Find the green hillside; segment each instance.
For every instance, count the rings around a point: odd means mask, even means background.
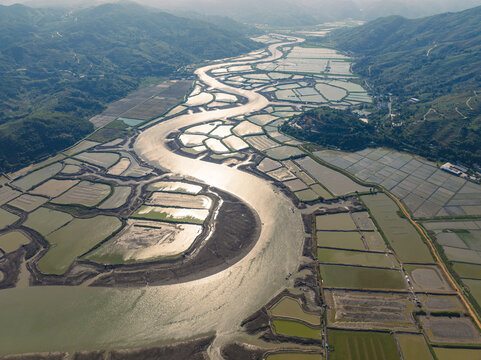
[[[382,18],[353,29],[339,30],[331,34],[329,40],[333,46],[351,53],[356,57],[355,72],[362,75],[369,83],[375,95],[381,95],[379,105],[381,109],[376,111],[370,119],[375,122],[379,120],[378,129],[395,147],[409,150],[432,158],[457,160],[469,163],[481,163],[481,28],[481,6],[457,13],[448,13],[420,19],[411,20],[400,17],[392,17]],[[388,118],[386,104],[389,93],[392,93],[394,119]],[[413,97],[422,100],[414,104],[408,100]]]
[[[149,80],[173,76],[182,66],[204,60],[234,56],[258,47],[258,44],[246,38],[243,34],[201,21],[177,17],[160,11],[129,3],[117,3],[73,11],[54,9],[34,9],[19,5],[0,6],[0,120],[0,170],[8,171],[70,145],[93,130],[87,118],[104,110],[105,104],[123,97]]]

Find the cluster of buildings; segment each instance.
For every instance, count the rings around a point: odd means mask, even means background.
[[[476,183],[480,183],[479,178],[481,178],[481,175],[478,171],[479,176],[469,174],[469,170],[467,167],[457,164],[453,164],[449,162],[447,162],[441,166],[441,169],[448,172],[472,182]]]

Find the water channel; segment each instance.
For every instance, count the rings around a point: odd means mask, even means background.
[[[135,144],[135,150],[143,159],[155,166],[166,168],[176,174],[192,177],[236,195],[250,205],[258,214],[262,222],[262,231],[258,242],[248,255],[222,272],[196,281],[173,285],[141,288],[41,287],[25,287],[0,291],[0,354],[48,351],[65,351],[140,347],[170,342],[175,339],[185,339],[216,331],[217,337],[210,351],[211,358],[219,358],[221,345],[232,340],[239,334],[241,321],[261,307],[286,286],[292,285],[286,276],[296,271],[300,259],[304,232],[300,213],[294,207],[291,201],[267,181],[231,167],[183,157],[170,151],[165,145],[165,137],[178,128],[202,122],[255,112],[267,106],[268,100],[256,92],[239,89],[225,85],[207,75],[208,70],[227,65],[220,63],[196,70],[198,78],[212,88],[244,96],[249,100],[246,104],[229,109],[209,111],[180,116],[147,129],[139,137]],[[279,48],[283,44],[270,45],[271,56],[257,61],[235,62],[235,65],[274,60],[282,55]]]

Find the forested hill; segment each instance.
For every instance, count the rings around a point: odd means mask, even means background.
[[[260,46],[238,32],[197,20],[183,18],[131,3],[115,3],[74,11],[55,9],[34,9],[20,5],[0,6],[0,171],[6,171],[58,150],[73,143],[91,130],[88,118],[102,110],[105,104],[120,98],[136,88],[148,78],[170,76],[182,66],[204,60],[234,56]]]
[[[329,40],[333,46],[352,53],[357,60],[353,70],[364,77],[370,85],[374,94],[385,95],[392,93],[394,119],[387,117],[387,107],[382,108],[379,119],[384,119],[383,125],[386,131],[397,140],[399,147],[405,146],[413,151],[434,159],[447,159],[469,163],[481,162],[481,6],[456,13],[448,13],[420,19],[411,20],[396,16],[378,19],[356,28],[339,30],[331,34]],[[414,104],[411,98],[416,98],[421,101]]]
[[[421,92],[426,96],[445,94],[459,90],[480,88],[481,81],[481,6],[456,13],[447,13],[426,18],[412,20],[396,16],[381,18],[354,29],[340,30],[332,34],[331,38],[340,49],[354,52],[359,57],[355,69],[358,73],[369,77],[374,84],[400,95],[408,96],[417,91]]]

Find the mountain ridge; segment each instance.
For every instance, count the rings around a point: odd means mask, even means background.
[[[156,9],[146,8],[134,3],[124,2],[71,11],[56,9],[35,9],[19,5],[0,7],[0,41],[3,45],[0,54],[0,169],[6,170],[15,168],[72,144],[92,131],[88,118],[102,111],[107,103],[117,100],[136,89],[146,80],[159,79],[171,76],[183,66],[208,60],[239,55],[260,46],[240,33],[221,28],[203,21],[181,18]],[[49,142],[33,133],[32,121],[38,133],[38,126],[44,124],[58,141]],[[65,124],[71,124],[72,133]],[[16,148],[9,145],[17,143]]]

